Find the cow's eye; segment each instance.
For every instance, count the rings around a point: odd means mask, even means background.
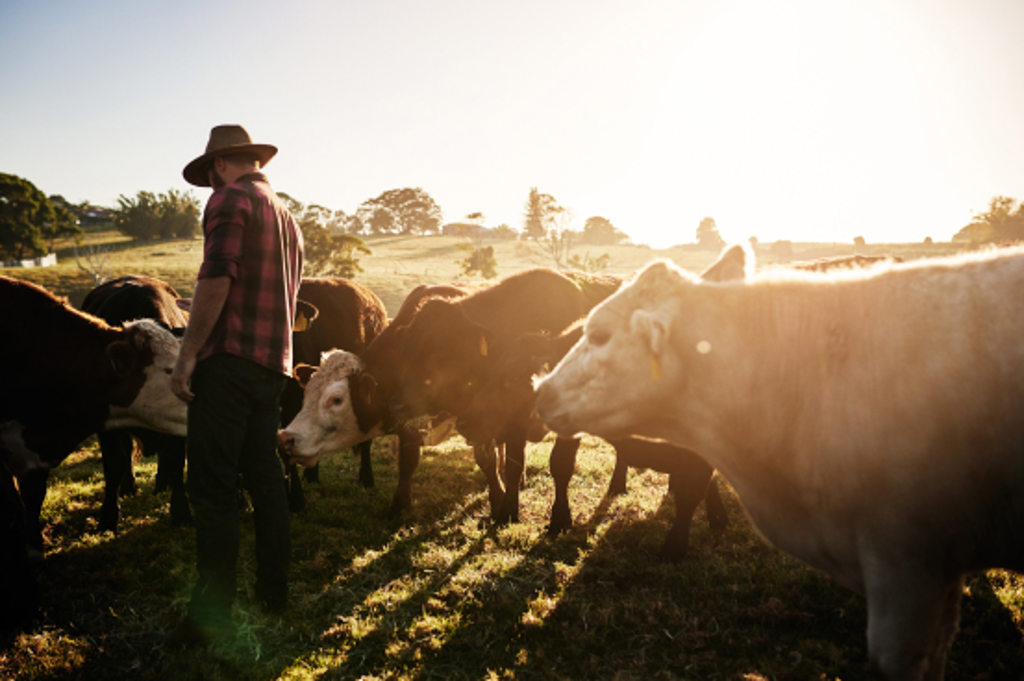
[[[164,372],[169,375],[173,374],[173,369],[171,368],[166,368],[165,367]]]
[[[610,339],[611,334],[605,330],[595,330],[587,334],[589,342],[593,345],[600,347],[606,344]]]
[[[336,406],[340,405],[344,402],[343,401],[342,397],[338,396],[334,396],[332,399],[332,403]]]

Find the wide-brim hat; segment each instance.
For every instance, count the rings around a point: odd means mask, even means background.
[[[191,184],[202,187],[210,186],[207,170],[212,159],[218,156],[246,152],[254,153],[260,161],[260,167],[265,166],[274,156],[278,152],[277,147],[267,144],[255,144],[246,130],[240,125],[219,125],[211,129],[209,140],[207,144],[205,153],[187,164],[183,170],[184,179]]]

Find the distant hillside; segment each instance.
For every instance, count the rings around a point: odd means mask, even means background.
[[[460,261],[466,257],[467,238],[448,236],[382,236],[365,239],[373,253],[360,259],[364,271],[356,279],[376,292],[393,315],[409,290],[422,283],[480,282],[480,277],[463,277]],[[168,281],[184,295],[191,295],[202,254],[202,239],[160,241],[138,245],[116,231],[88,233],[86,243],[79,250],[79,261],[85,264],[88,255],[92,260],[92,270],[102,264],[108,278],[131,274],[144,274]],[[948,254],[963,247],[952,243],[916,244],[868,244],[864,246],[849,244],[803,243],[782,244],[766,243],[757,246],[758,263],[762,265],[858,253],[869,255],[896,255],[908,259]],[[643,245],[591,246],[581,245],[572,250],[573,255],[595,259],[606,253],[610,256],[609,265],[602,272],[626,277],[655,258],[669,258],[685,268],[698,271],[713,261],[719,252],[685,244],[667,249],[653,249]],[[58,245],[58,266],[3,270],[3,274],[36,282],[77,304],[94,285],[91,276],[80,267],[71,243]],[[555,263],[538,245],[514,240],[484,240],[484,245],[494,245],[499,277],[532,267],[552,267]]]

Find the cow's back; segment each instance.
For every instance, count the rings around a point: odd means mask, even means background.
[[[127,275],[104,283],[91,290],[83,300],[81,308],[111,324],[121,324],[129,320],[146,318],[156,320],[171,329],[184,328],[187,324],[187,317],[175,302],[182,297],[170,284],[156,278],[134,275]]]
[[[484,327],[497,336],[511,338],[519,334],[535,331],[559,332],[584,315],[596,301],[600,287],[596,286],[588,287],[591,293],[586,295],[583,288],[574,280],[552,269],[536,268],[512,275],[492,286],[472,294],[461,300],[459,304],[467,318]]]
[[[387,322],[386,310],[382,302],[371,290],[350,280],[338,277],[304,278],[299,289],[298,297],[314,305],[319,311],[316,321],[305,331],[295,334],[295,363],[318,364],[321,352],[334,348],[360,353],[383,329]]]

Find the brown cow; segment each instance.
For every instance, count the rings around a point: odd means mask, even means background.
[[[0,276],[0,317],[7,326],[0,336],[0,352],[7,359],[0,372],[0,465],[18,478],[19,495],[24,506],[24,518],[0,518],[2,524],[13,524],[38,553],[43,549],[38,520],[50,468],[59,464],[86,437],[103,429],[140,426],[184,436],[186,425],[186,406],[170,391],[170,373],[177,357],[179,342],[171,333],[151,320],[140,320],[117,327],[77,310],[37,285]],[[9,515],[10,503],[3,503],[5,517]]]
[[[659,443],[633,438],[609,439],[616,451],[616,463],[608,491],[609,495],[625,493],[627,467],[643,467],[669,473],[671,490],[676,502],[676,516],[662,549],[662,556],[677,560],[686,554],[692,517],[700,501],[704,501],[710,526],[716,535],[721,534],[727,525],[727,517],[712,467],[694,452],[668,443]],[[531,378],[558,363],[582,334],[582,319],[554,337],[541,333],[528,333],[515,339],[498,370],[485,377],[460,416],[466,423],[465,432],[476,437],[490,437],[507,422],[529,412],[532,418],[535,398]],[[548,532],[555,533],[571,528],[572,516],[568,495],[568,486],[574,471],[578,441],[560,438],[552,450],[550,464],[555,490]],[[742,278],[745,274],[744,264],[725,259],[712,264],[701,276],[708,282]]]
[[[459,429],[472,441],[487,441],[489,435],[506,446],[506,487],[501,494],[494,476],[486,469],[492,499],[491,516],[497,522],[517,521],[519,484],[523,472],[525,444],[528,439],[538,439],[542,432],[535,428],[528,409],[521,410],[485,436],[478,432],[473,422],[464,416],[470,412],[479,387],[489,375],[499,369],[516,339],[525,333],[538,332],[558,333],[585,314],[592,306],[615,290],[619,281],[606,277],[579,277],[575,280],[553,270],[533,269],[510,276],[493,286],[455,301],[432,300],[424,305],[411,321],[402,338],[404,369],[393,410],[408,415],[447,413],[459,417]],[[556,443],[551,461],[574,457],[578,442],[571,439]]]
[[[409,321],[426,301],[437,298],[452,298],[465,295],[465,290],[457,287],[422,285],[408,295],[392,322],[367,345],[361,357],[349,352],[335,351],[326,354],[318,367],[305,364],[296,364],[295,375],[305,389],[302,409],[279,435],[279,448],[294,461],[312,467],[323,455],[348,448],[388,433],[398,434],[399,442],[398,485],[391,508],[391,514],[396,515],[411,506],[411,477],[418,464],[423,437],[418,424],[393,418],[388,404],[399,378],[398,371],[402,364],[400,340]],[[340,412],[346,415],[343,423],[334,416]],[[478,457],[486,450],[479,449]]]

